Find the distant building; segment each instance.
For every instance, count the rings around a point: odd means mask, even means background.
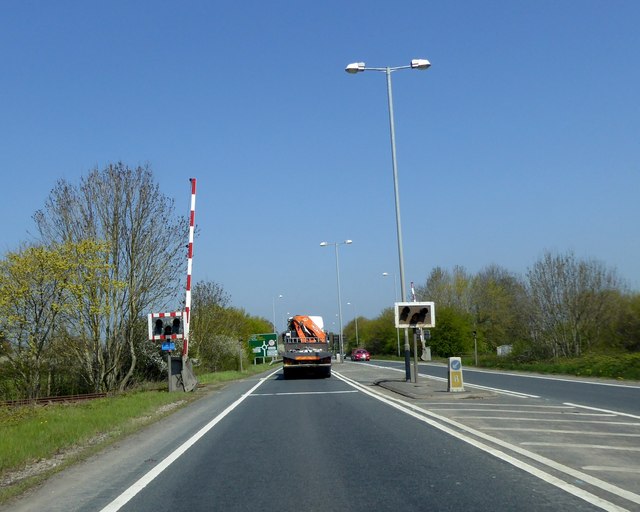
[[[512,351],[512,345],[502,345],[497,347],[497,355],[500,356],[505,356],[511,353]]]

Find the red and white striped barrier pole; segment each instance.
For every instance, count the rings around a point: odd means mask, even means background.
[[[195,210],[196,188],[196,178],[190,178],[191,186],[191,200],[190,217],[189,234],[188,253],[187,276],[186,287],[185,312],[183,351],[182,355],[185,362],[188,357],[188,347],[190,319],[191,293],[191,282],[192,264],[193,252],[194,230]]]

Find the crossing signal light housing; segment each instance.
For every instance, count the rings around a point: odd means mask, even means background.
[[[149,333],[147,338],[151,341],[159,341],[180,339],[184,338],[183,316],[183,312],[172,312],[168,313],[152,313],[148,315],[148,327]]]
[[[435,308],[433,302],[399,302],[395,304],[395,328],[431,328],[435,327]]]

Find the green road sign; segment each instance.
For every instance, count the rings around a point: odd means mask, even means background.
[[[277,339],[278,337],[277,333],[267,333],[265,334],[253,334],[249,340],[250,346],[255,357],[277,357],[278,353],[277,346]]]

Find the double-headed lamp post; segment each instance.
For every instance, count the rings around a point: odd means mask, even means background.
[[[348,64],[345,69],[346,73],[354,74],[366,71],[377,71],[386,73],[391,144],[391,150],[395,197],[395,203],[399,265],[399,270],[401,285],[401,299],[405,301],[407,296],[405,283],[403,250],[398,182],[393,107],[391,79],[391,73],[403,69],[418,69],[423,70],[429,68],[431,65],[429,61],[425,59],[413,59],[409,65],[393,67],[366,67],[364,62],[359,62]],[[411,380],[410,346],[409,342],[408,329],[405,329],[405,372],[407,381]]]
[[[352,240],[346,240],[343,242],[328,242],[324,241],[320,243],[321,247],[331,246],[331,245],[335,247],[336,270],[337,280],[338,303],[339,315],[339,326],[340,330],[339,335],[339,342],[340,356],[339,361],[342,362],[343,360],[344,349],[343,348],[343,324],[342,311],[341,294],[340,279],[339,266],[338,245],[347,245],[352,244]]]

